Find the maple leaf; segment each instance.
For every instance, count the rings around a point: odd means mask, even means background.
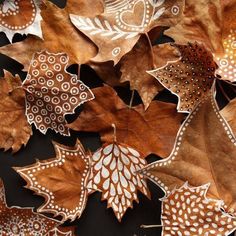
[[[13,152],[17,152],[21,147],[22,145],[26,145],[29,139],[32,134],[31,128],[27,121],[25,114],[25,95],[24,90],[20,88],[21,84],[21,80],[18,76],[14,77],[9,73],[5,72],[4,78],[0,79],[0,127],[1,125],[0,134],[0,148],[3,148],[5,150],[9,150],[11,147]]]
[[[61,228],[60,226],[60,222],[54,219],[49,218],[45,216],[35,213],[32,208],[8,207],[6,203],[5,196],[5,192],[2,180],[0,182],[0,230],[2,235],[23,235],[27,236],[34,235],[52,235],[51,232]],[[68,236],[73,234],[67,234]],[[68,228],[68,233],[70,232]]]
[[[236,144],[236,140],[229,127],[220,114],[218,107],[211,92],[204,102],[202,102],[190,113],[188,117],[182,125],[177,136],[175,145],[169,157],[160,161],[152,163],[146,167],[146,169],[141,170],[142,173],[156,183],[168,194],[174,189],[180,187],[187,181],[194,187],[209,183],[210,183],[210,187],[208,191],[208,196],[214,199],[219,199],[225,202],[227,211],[236,210],[236,193],[235,184],[233,180],[236,175],[235,170]]]
[[[164,86],[174,94],[178,96],[179,100],[177,109],[181,112],[188,112],[192,111],[195,106],[206,96],[207,96],[216,78],[215,73],[217,66],[213,59],[212,54],[207,50],[206,50],[202,44],[195,43],[193,44],[189,43],[188,45],[183,45],[173,44],[179,51],[182,59],[172,62],[168,62],[167,65],[162,68],[155,69],[148,72],[152,75]]]
[[[236,227],[236,219],[222,211],[223,207],[223,202],[210,199],[209,200],[206,196],[209,186],[209,184],[197,187],[191,187],[187,185],[189,184],[185,184],[178,189],[173,190],[170,195],[162,199],[162,213],[161,217],[163,228],[162,235],[193,235],[191,236],[206,235],[212,236],[219,235],[228,235],[233,232]]]
[[[149,50],[150,46],[146,38],[141,38],[132,50],[123,57],[120,61],[121,68],[120,69],[122,73],[121,78],[121,82],[129,81],[132,90],[137,90],[142,99],[146,110],[154,98],[160,91],[165,88],[154,78],[149,74],[145,71],[151,70],[155,67],[161,67],[165,65],[167,61],[176,60],[179,58],[174,48],[169,45],[170,44],[157,45],[152,48],[152,51]],[[142,60],[139,59],[142,58]]]
[[[236,98],[235,98],[229,102],[220,112],[221,114],[226,120],[229,124],[235,135],[236,133],[236,124],[235,120],[236,112]]]
[[[68,13],[66,9],[61,9],[49,1],[44,1],[44,4],[41,10],[41,15],[43,19],[41,22],[41,24],[43,35],[43,40],[39,38],[32,35],[29,35],[25,40],[9,45],[0,48],[0,52],[16,60],[24,65],[24,69],[27,70],[31,60],[34,53],[45,50],[55,53],[63,52],[67,53],[70,59],[70,64],[77,63],[86,63],[88,60],[96,55],[96,50],[95,46],[91,43],[82,35],[77,31],[70,21]]]
[[[175,110],[175,105],[156,101],[152,102],[147,111],[145,112],[143,105],[139,105],[132,108],[129,107],[118,97],[116,92],[109,86],[103,86],[105,87],[96,88],[92,90],[96,98],[96,99],[85,104],[83,110],[77,119],[73,123],[66,125],[71,129],[79,131],[99,132],[103,143],[112,143],[114,138],[112,124],[116,125],[116,132],[117,142],[125,143],[142,153],[146,156],[152,153],[162,156],[168,155],[173,146],[176,134],[180,124],[183,118],[183,114],[178,114]],[[164,127],[162,123],[169,124]],[[148,142],[143,142],[143,140],[148,140]]]
[[[56,215],[61,215],[64,221],[69,219],[73,221],[76,217],[80,217],[86,205],[88,192],[86,187],[90,171],[89,164],[89,158],[86,154],[81,143],[78,140],[75,147],[67,147],[53,142],[56,154],[56,157],[48,160],[40,161],[27,167],[18,167],[14,169],[27,181],[27,187],[45,198],[45,203],[38,210],[38,212],[47,212]]]
[[[8,0],[4,0],[2,4],[0,4],[0,31],[3,31],[11,42],[15,33],[26,34],[30,34],[42,37],[42,33],[40,24],[41,18],[42,20],[40,13],[39,1],[35,0],[26,0],[22,1]]]
[[[93,94],[87,86],[83,82],[79,80],[77,76],[66,72],[67,64],[68,66],[69,57],[64,53],[55,54],[44,51],[45,52],[35,53],[28,72],[27,77],[22,86],[26,92],[26,114],[30,124],[34,123],[37,129],[38,129],[45,134],[49,128],[64,135],[69,135],[69,131],[65,124],[66,124],[65,115],[74,113],[75,108],[81,104],[94,98]]]
[[[72,22],[76,27],[93,41],[97,45],[99,50],[97,55],[92,60],[102,62],[112,60],[116,64],[121,58],[125,54],[131,50],[138,40],[141,34],[145,34],[153,28],[159,26],[171,26],[177,23],[183,7],[183,1],[179,0],[175,1],[171,0],[160,0],[156,1],[148,0],[121,0],[113,2],[108,0],[105,0],[105,6],[104,13],[98,16],[92,18],[74,15],[72,13],[70,16]]]
[[[132,203],[134,200],[138,202],[137,191],[139,189],[142,193],[150,198],[150,194],[147,187],[146,182],[141,175],[136,173],[138,169],[139,170],[145,166],[146,162],[141,154],[132,148],[124,144],[113,142],[115,143],[106,144],[101,148],[93,154],[92,159],[90,180],[87,187],[90,189],[97,190],[102,192],[102,200],[107,199],[108,203],[108,207],[112,208],[118,220],[120,221],[128,208],[133,207]]]

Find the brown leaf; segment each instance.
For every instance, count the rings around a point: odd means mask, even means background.
[[[209,51],[205,49],[203,45],[198,43],[192,44],[189,43],[188,45],[174,45],[179,51],[181,56],[180,60],[168,63],[165,67],[156,69],[148,72],[152,75],[164,86],[174,94],[178,96],[179,100],[177,110],[183,112],[189,112],[202,100],[207,96],[209,92],[216,77],[215,72],[217,66],[213,59],[212,55]]]
[[[24,41],[5,46],[0,48],[0,52],[18,61],[24,65],[25,70],[27,70],[33,55],[36,52],[47,50],[54,53],[59,53],[63,52],[67,53],[70,58],[70,64],[77,63],[86,63],[88,60],[96,55],[96,49],[84,36],[79,33],[71,23],[67,11],[59,8],[49,1],[45,1],[46,6],[41,8],[41,14],[43,19],[41,23],[43,35],[43,40],[30,34]]]
[[[163,226],[163,235],[168,235],[172,236],[181,235],[207,235],[211,236],[220,235],[228,235],[233,232],[236,226],[236,220],[232,216],[228,215],[223,212],[223,202],[210,199],[209,200],[206,196],[209,186],[210,185],[205,185],[197,187],[191,187],[186,184],[177,189],[174,189],[172,193],[163,199],[162,213],[161,217]]]
[[[152,163],[141,172],[160,186],[168,195],[173,189],[178,188],[188,181],[190,185],[196,187],[210,182],[210,187],[208,193],[209,197],[219,200],[223,200],[226,205],[227,209],[236,210],[236,191],[234,178],[236,178],[236,160],[236,140],[228,125],[221,116],[217,105],[214,99],[212,92],[206,100],[206,101],[199,104],[189,115],[180,129],[177,136],[175,146],[171,154],[168,158]]]
[[[45,134],[49,128],[54,130],[54,131],[64,135],[69,135],[69,129],[65,126],[67,123],[65,119],[65,114],[73,114],[76,107],[90,100],[95,99],[91,91],[83,82],[78,79],[78,76],[71,74],[65,70],[67,69],[69,58],[66,53],[59,53],[55,54],[44,51],[39,53],[35,53],[30,65],[26,80],[24,81],[22,86],[26,92],[26,114],[30,124],[34,123],[37,129],[38,129]]]
[[[102,141],[106,143],[111,143],[114,139],[112,124],[116,125],[116,133],[117,141],[131,146],[146,156],[152,153],[162,156],[162,157],[168,155],[173,146],[176,134],[180,124],[183,118],[183,114],[178,114],[175,110],[175,105],[167,103],[155,101],[151,103],[146,113],[142,104],[132,108],[129,107],[118,97],[116,92],[109,86],[105,86],[98,88],[92,90],[96,98],[96,99],[85,104],[82,112],[74,122],[67,126],[78,131],[99,132],[101,136]],[[148,142],[144,142],[144,140],[148,140]],[[162,123],[166,124],[164,127]]]
[[[169,61],[173,60],[177,60],[179,57],[175,51],[175,49],[168,44],[157,45],[150,49],[151,46],[146,38],[142,37],[138,42],[133,49],[133,50],[128,53],[122,58],[120,62],[122,75],[121,78],[121,82],[129,81],[132,90],[137,90],[142,99],[146,110],[151,102],[158,93],[165,88],[152,76],[145,71],[151,70],[157,67],[161,67],[165,65]]]
[[[42,33],[40,24],[41,18],[42,20],[40,13],[39,1],[35,0],[13,1],[9,1],[4,1],[3,2],[0,6],[0,31],[2,31],[6,34],[10,41],[12,41],[13,36],[17,33],[24,34],[32,34],[37,36],[42,37]]]
[[[236,133],[236,118],[235,120],[236,116],[236,98],[235,98],[229,102],[224,109],[220,111],[221,114],[226,120],[229,124],[235,135]]]
[[[171,26],[177,23],[178,19],[181,14],[183,6],[183,0],[176,0],[178,1],[168,0],[164,1],[160,0],[156,1],[150,0],[129,0],[127,5],[127,0],[121,0],[114,2],[107,0],[105,0],[105,9],[103,14],[93,18],[85,17],[74,15],[70,15],[72,21],[74,25],[97,45],[99,50],[97,56],[93,60],[98,62],[102,62],[112,60],[116,65],[122,56],[131,50],[138,40],[141,34],[145,34],[153,28],[159,26]]]
[[[56,215],[61,215],[64,221],[69,219],[73,220],[78,217],[80,217],[85,207],[87,200],[88,192],[86,187],[89,175],[90,168],[89,167],[89,158],[86,154],[81,143],[78,140],[75,147],[69,147],[54,143],[55,153],[56,151],[56,157],[48,160],[41,161],[26,167],[19,167],[14,169],[27,181],[27,187],[45,198],[45,203],[38,210],[38,212],[47,212]]]
[[[21,84],[21,80],[18,76],[14,77],[9,73],[5,72],[5,78],[0,79],[0,127],[1,125],[0,134],[0,148],[3,148],[5,150],[9,150],[11,147],[13,152],[17,152],[21,147],[22,145],[26,145],[29,139],[32,134],[31,128],[27,121],[25,114],[25,95],[24,91],[20,88]]]
[[[2,180],[0,182],[0,215],[1,235],[23,235],[27,236],[36,235],[51,235],[51,230],[55,231],[60,224],[61,223],[58,221],[39,214],[34,213],[32,208],[9,207],[7,206],[5,198],[5,192]]]

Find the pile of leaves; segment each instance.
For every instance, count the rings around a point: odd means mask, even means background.
[[[55,157],[26,166],[14,168],[27,183],[26,187],[45,198],[45,203],[34,213],[31,209],[7,208],[3,189],[0,218],[0,231],[6,234],[45,235],[74,235],[74,228],[64,228],[59,225],[68,220],[73,221],[82,215],[89,196],[97,191],[101,192],[102,200],[107,200],[107,207],[112,208],[117,219],[121,221],[128,208],[132,208],[134,201],[138,202],[138,191],[151,199],[146,179],[151,180],[164,191],[165,196],[162,200],[161,225],[163,235],[230,235],[236,228],[236,138],[236,102],[235,98],[236,66],[236,22],[234,18],[236,10],[236,0],[67,0],[65,7],[61,8],[48,0],[4,0],[0,6],[0,29],[10,41],[8,45],[0,47],[0,52],[22,64],[27,76],[13,75],[5,70],[0,82],[0,148],[6,151],[11,149],[13,153],[22,151],[35,131],[46,135],[49,129],[64,136],[71,136],[71,130],[82,132],[97,132],[101,139],[102,145],[95,153],[85,149],[78,139],[73,147],[53,142],[55,150]],[[95,79],[91,78],[92,89],[80,79],[80,65],[86,65],[94,70],[103,82],[102,86],[97,87]],[[130,100],[125,102],[117,93],[120,87],[128,89]],[[148,164],[146,158],[151,154],[158,156],[160,160]],[[74,74],[68,71],[68,67],[75,64],[79,65],[78,73]],[[13,42],[15,34],[26,35],[20,42]],[[48,218],[42,213],[50,213],[61,220]],[[17,216],[13,219],[3,218],[2,215]],[[169,97],[176,98],[177,104],[170,102]],[[140,102],[134,105],[134,97]],[[21,214],[25,215],[19,222]],[[70,123],[72,115],[75,119]]]

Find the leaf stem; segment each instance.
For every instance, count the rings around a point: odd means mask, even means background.
[[[132,90],[131,99],[130,98],[129,108],[133,108],[132,107],[134,96],[134,90]]]
[[[113,134],[114,142],[117,142],[116,131],[116,126],[113,122],[112,125],[111,125],[113,129]]]
[[[163,227],[163,225],[141,225],[140,228],[158,228]]]
[[[152,66],[154,67],[150,69],[154,69],[155,65],[154,64],[154,53],[152,43],[149,37],[148,33],[145,33],[146,37],[147,38],[150,49],[152,61]]]
[[[217,80],[218,85],[223,95],[228,101],[229,103],[231,99],[229,97],[224,90],[219,80]]]

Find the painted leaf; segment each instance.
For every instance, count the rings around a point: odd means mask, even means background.
[[[0,148],[3,148],[5,151],[11,148],[13,152],[17,152],[21,147],[22,145],[26,145],[29,139],[32,134],[31,128],[27,121],[25,114],[25,95],[24,91],[20,88],[21,84],[21,80],[18,76],[14,77],[9,73],[5,72],[5,77],[0,79],[0,127],[1,125],[0,134]]]
[[[105,0],[105,8],[104,13],[93,18],[74,15],[70,15],[71,20],[76,27],[93,41],[98,46],[99,50],[98,55],[92,60],[102,62],[112,60],[116,64],[121,58],[125,54],[131,50],[138,40],[141,34],[146,33],[156,26],[171,26],[177,23],[178,19],[181,14],[183,6],[183,1],[179,0],[175,1],[171,0],[160,0],[156,1],[148,0],[121,0],[115,1]]]
[[[34,213],[32,208],[9,207],[7,206],[5,198],[5,192],[2,180],[0,182],[0,230],[2,235],[23,235],[27,236],[38,235],[50,235],[49,232],[50,232],[59,226],[60,222],[42,215]]]
[[[181,187],[181,188],[173,190],[170,195],[169,195],[163,199],[162,213],[161,217],[163,228],[162,235],[167,235],[171,236],[180,235],[193,235],[191,236],[206,235],[212,236],[219,235],[224,236],[228,235],[233,232],[236,227],[236,220],[231,216],[226,214],[223,210],[223,202],[210,199],[206,197],[209,185],[205,185],[197,187],[191,187],[186,184]]]
[[[12,41],[12,39],[15,33],[26,34],[30,34],[35,35],[39,37],[42,37],[42,33],[40,24],[41,18],[42,20],[40,13],[40,1],[36,0],[26,0],[22,1],[10,0],[4,0],[0,5],[0,31],[2,31],[6,34],[10,41]]]
[[[43,36],[43,40],[37,37],[30,35],[24,40],[13,44],[2,47],[0,47],[0,52],[16,60],[24,65],[24,69],[28,70],[29,65],[32,58],[35,53],[41,51],[46,50],[54,53],[58,53],[63,52],[67,53],[70,59],[70,64],[77,63],[81,64],[87,62],[88,60],[96,55],[96,50],[95,46],[86,39],[75,28],[70,21],[68,13],[66,9],[59,8],[55,5],[49,1],[44,1],[46,6],[42,7],[41,13],[42,19],[41,24]],[[68,31],[70,36],[68,38]]]
[[[236,119],[235,121],[236,113],[236,98],[235,98],[229,102],[224,109],[220,111],[221,114],[226,120],[229,124],[231,128],[235,135],[236,133]]]
[[[173,189],[178,188],[188,181],[190,185],[196,187],[210,182],[210,187],[208,191],[208,197],[225,201],[227,213],[231,209],[236,211],[236,192],[234,180],[236,176],[235,169],[236,147],[236,140],[229,127],[220,114],[212,94],[205,100],[207,101],[201,103],[190,113],[188,117],[182,125],[177,136],[175,146],[168,158],[150,164],[141,172],[160,186],[168,195]]]
[[[143,105],[139,105],[132,108],[129,107],[118,97],[116,92],[109,86],[106,86],[98,88],[92,90],[96,98],[96,99],[85,104],[83,110],[75,121],[67,126],[74,130],[92,132],[99,132],[101,136],[102,142],[109,143],[113,142],[114,138],[112,124],[115,124],[117,133],[116,134],[117,140],[118,142],[127,144],[140,152],[145,156],[153,153],[163,157],[168,155],[173,146],[177,131],[183,118],[183,114],[178,114],[175,110],[175,105],[168,103],[153,101],[146,112],[145,111]],[[164,127],[162,123],[169,124]],[[148,142],[143,142],[143,140],[148,140]]]
[[[20,175],[27,181],[27,187],[45,198],[45,203],[38,210],[38,212],[46,212],[62,216],[63,221],[70,219],[73,220],[81,216],[86,204],[88,192],[86,187],[89,175],[89,157],[86,155],[81,143],[78,140],[75,147],[69,147],[54,143],[54,146],[56,154],[56,158],[48,159],[50,160],[39,161],[31,166],[15,168]]]
[[[55,54],[44,51],[34,55],[26,79],[23,83],[23,87],[26,92],[26,114],[30,124],[34,123],[37,129],[38,129],[45,134],[49,128],[64,135],[69,135],[69,131],[66,125],[65,115],[74,113],[75,108],[87,101],[92,100],[94,97],[91,91],[83,82],[78,79],[78,76],[68,73],[66,69],[68,65],[69,57],[64,53]]]
[[[137,190],[141,191],[142,193],[150,198],[150,194],[148,190],[146,182],[140,174],[137,174],[137,171],[146,166],[146,162],[143,156],[138,152],[132,148],[126,145],[114,142],[114,143],[106,144],[100,149],[94,153],[92,157],[91,172],[90,180],[88,184],[89,189],[97,190],[102,192],[102,200],[107,200],[107,205],[112,208],[118,220],[120,221],[128,208],[133,206],[133,201],[138,201]]]
[[[166,66],[148,72],[156,78],[164,86],[174,94],[178,96],[179,100],[177,109],[181,112],[191,112],[196,105],[208,94],[216,77],[215,75],[215,71],[217,67],[216,63],[214,62],[212,54],[207,50],[206,50],[202,44],[195,43],[193,44],[189,43],[188,45],[174,45],[179,51],[181,56],[180,60],[172,62],[168,62]]]

